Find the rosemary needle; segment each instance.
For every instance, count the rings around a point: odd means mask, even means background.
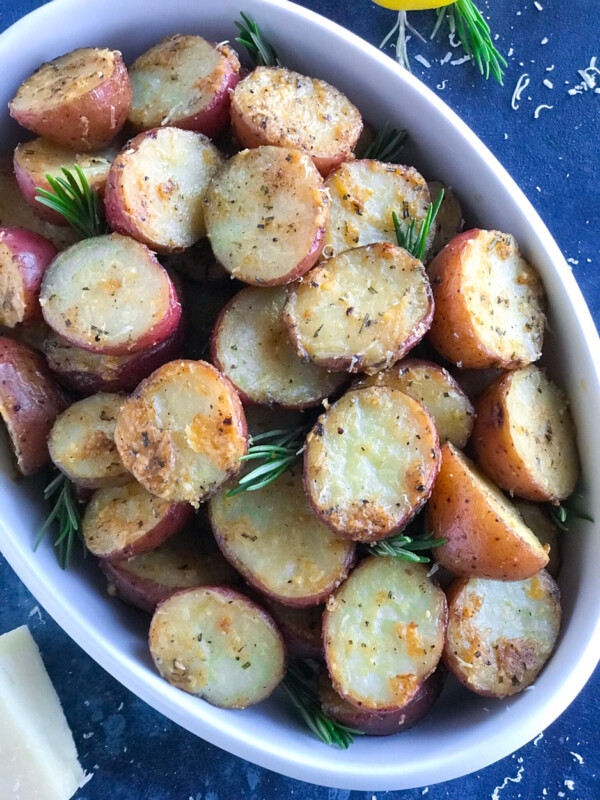
[[[73,486],[64,474],[60,473],[46,486],[44,493],[44,499],[53,501],[54,505],[44,524],[38,533],[32,549],[36,551],[50,526],[56,521],[58,522],[58,535],[53,544],[57,550],[57,558],[62,569],[68,568],[71,558],[74,544],[76,539],[82,539],[81,530],[81,518],[73,492]]]
[[[373,555],[380,556],[389,556],[393,558],[405,560],[415,563],[429,563],[430,559],[428,556],[419,555],[418,551],[429,550],[445,544],[447,539],[433,539],[431,533],[416,537],[407,536],[404,532],[397,535],[368,546],[367,552]]]
[[[556,505],[549,503],[548,508],[550,516],[553,522],[558,528],[564,532],[569,532],[571,520],[578,519],[592,523],[595,521],[590,515],[578,509],[569,501],[566,501],[561,504]]]
[[[41,204],[60,214],[83,238],[90,238],[106,232],[106,226],[101,217],[99,196],[96,190],[92,189],[79,165],[74,165],[73,170],[63,167],[62,172],[64,177],[55,178],[46,173],[46,179],[52,191],[36,187],[36,200]]]
[[[414,219],[406,227],[401,223],[395,211],[391,212],[398,245],[404,248],[414,257],[422,261],[425,255],[427,240],[430,230],[436,218],[444,196],[444,191],[442,188],[435,202],[429,205],[425,218],[418,225]]]
[[[389,163],[398,163],[409,136],[407,130],[393,128],[388,120],[378,132],[374,140],[364,151],[360,157],[364,159],[373,159]]]
[[[235,41],[244,46],[256,66],[282,66],[275,49],[271,43],[267,40],[261,32],[256,22],[248,15],[243,12],[239,12],[243,22],[236,21],[235,24],[239,30],[240,34]]]

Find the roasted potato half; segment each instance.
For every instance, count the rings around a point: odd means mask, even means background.
[[[448,590],[449,619],[444,650],[444,661],[447,667],[465,687],[482,696],[501,698],[519,693],[532,684],[547,661],[555,645],[561,622],[561,610],[559,589],[552,577],[544,570],[536,575],[523,581],[508,582],[473,578],[456,580]]]
[[[293,607],[276,602],[269,598],[262,596],[260,601],[272,616],[280,630],[284,639],[287,653],[290,658],[323,660],[322,620],[324,605],[297,607]]]
[[[11,329],[20,324],[41,321],[42,315],[39,299],[39,294],[44,273],[57,253],[56,247],[47,239],[31,231],[18,228],[0,228],[0,325]]]
[[[476,405],[477,415],[473,437],[474,452],[478,463],[485,473],[499,486],[512,494],[534,501],[561,502],[573,492],[579,475],[579,462],[576,440],[576,432],[566,395],[548,377],[545,372],[534,365],[503,374],[479,398]]]
[[[533,532],[527,527],[518,511],[492,482],[488,480],[466,456],[449,442],[442,446],[441,468],[434,485],[427,508],[427,527],[436,538],[444,538],[448,541],[434,550],[435,560],[456,575],[513,581],[520,580],[533,576],[548,564],[548,554]]]

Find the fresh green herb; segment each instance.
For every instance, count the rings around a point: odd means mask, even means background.
[[[547,505],[549,514],[554,524],[561,530],[565,532],[569,531],[572,520],[578,519],[593,523],[594,519],[588,514],[580,510],[573,505],[572,501],[565,501],[561,504],[556,505],[549,503]]]
[[[46,486],[44,493],[44,500],[51,500],[54,504],[52,509],[43,526],[40,530],[34,543],[33,550],[37,549],[48,529],[56,519],[58,523],[58,535],[54,543],[57,550],[58,561],[62,569],[68,568],[76,539],[82,539],[81,528],[81,518],[73,492],[73,486],[64,474],[60,473]]]
[[[282,66],[275,49],[271,43],[267,40],[261,32],[256,22],[248,15],[243,12],[239,12],[243,22],[236,21],[235,24],[240,31],[240,36],[235,41],[244,46],[256,66]]]
[[[63,216],[71,226],[84,238],[94,237],[106,232],[106,227],[101,217],[99,196],[97,192],[90,187],[84,173],[78,165],[74,165],[73,171],[63,166],[62,171],[65,177],[54,178],[46,173],[46,178],[53,191],[36,187],[37,195],[35,199],[40,203]]]
[[[414,257],[422,261],[424,257],[425,253],[428,235],[439,211],[444,195],[444,191],[442,188],[435,202],[429,205],[425,218],[418,225],[413,218],[408,226],[404,226],[400,221],[395,211],[391,212],[398,245],[404,248]]]
[[[426,534],[416,537],[409,536],[403,533],[397,535],[368,546],[367,552],[373,555],[380,556],[389,556],[393,558],[406,560],[417,563],[429,563],[430,559],[429,556],[419,555],[419,551],[430,550],[446,543],[447,539],[432,539],[433,533]]]
[[[399,163],[402,152],[409,138],[409,134],[406,130],[394,128],[387,122],[386,122],[369,146],[363,152],[360,157],[366,159],[373,159],[389,163]]]
[[[347,749],[354,741],[354,735],[362,735],[362,731],[349,727],[335,721],[324,713],[320,705],[314,683],[301,669],[299,664],[290,663],[285,677],[280,685],[283,689],[297,712],[312,732],[323,742],[331,746],[335,745],[342,749]]]

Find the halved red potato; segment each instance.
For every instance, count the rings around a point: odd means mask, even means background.
[[[542,506],[525,500],[515,499],[515,505],[527,525],[541,542],[549,557],[546,570],[553,578],[557,577],[561,566],[560,537],[558,530]]]
[[[437,670],[422,682],[413,696],[402,708],[391,711],[371,711],[357,706],[342,698],[335,690],[328,674],[324,672],[319,676],[318,685],[319,700],[324,713],[339,723],[362,732],[367,735],[380,736],[394,735],[408,729],[418,723],[429,711],[443,688],[443,673],[441,669]]]
[[[99,392],[130,392],[145,378],[162,365],[180,356],[184,329],[181,324],[171,336],[154,346],[138,352],[120,356],[98,354],[77,347],[54,332],[50,332],[43,345],[43,350],[50,368],[64,385],[84,395],[90,395]]]
[[[269,696],[285,674],[285,653],[282,637],[271,617],[266,611],[242,594],[227,587],[213,586],[187,589],[173,595],[159,605],[152,619],[149,634],[150,652],[157,668],[163,678],[176,687],[198,696],[219,707],[242,709],[257,703]]]
[[[98,150],[109,145],[123,126],[131,106],[132,90],[127,70],[118,51],[96,48],[80,48],[58,57],[42,65],[21,84],[9,106],[11,116],[27,129],[73,149],[87,151]]]
[[[192,506],[186,503],[176,503],[156,497],[148,492],[135,480],[123,486],[99,489],[95,492],[85,510],[82,521],[82,532],[85,544],[92,554],[100,558],[119,561],[140,555],[154,549],[183,528],[193,515]]]
[[[503,374],[477,400],[477,418],[473,434],[474,453],[480,467],[499,486],[512,494],[534,501],[561,502],[573,492],[579,475],[579,462],[576,440],[576,433],[567,398],[563,391],[547,377],[546,372],[533,365]]]
[[[247,433],[245,416],[238,396],[228,380],[211,365],[203,361],[178,360],[164,365],[143,381],[123,406],[118,417],[115,435],[118,451],[125,465],[142,485],[155,495],[173,501],[190,503],[197,507],[241,468],[240,457],[247,452]]]
[[[41,219],[25,199],[16,180],[13,169],[13,161],[12,156],[0,156],[0,227],[13,227],[24,228],[43,236],[49,240],[60,250],[70,246],[78,240],[78,236],[74,229],[58,226]]]
[[[371,711],[390,711],[402,709],[417,693],[421,684],[435,669],[441,657],[447,618],[446,598],[442,590],[429,580],[426,567],[419,564],[410,564],[388,557],[370,556],[360,563],[347,580],[328,600],[323,620],[323,634],[326,662],[335,690],[349,703]]]
[[[436,254],[461,231],[464,222],[461,205],[452,189],[445,184],[438,181],[429,181],[428,186],[432,200],[436,199],[443,189],[444,194],[435,222],[435,235],[432,246],[432,255]]]
[[[243,401],[299,409],[316,405],[339,389],[345,379],[343,375],[330,373],[323,367],[301,360],[290,342],[282,318],[287,293],[284,287],[264,288],[245,287],[222,310],[215,324],[211,342],[211,360],[233,382]]]
[[[38,234],[28,230],[17,228],[0,228],[0,325],[10,328],[20,324],[40,320],[42,316],[39,300],[39,294],[43,276],[48,266],[58,252],[53,243]]]
[[[377,243],[346,251],[317,265],[297,284],[290,289],[284,310],[283,320],[299,356],[332,370],[373,372],[386,367],[398,360],[424,336],[431,324],[434,310],[431,288],[423,265],[405,250],[389,243]]]
[[[401,391],[423,404],[433,417],[441,445],[450,440],[455,447],[463,448],[469,439],[473,426],[475,414],[472,404],[453,377],[442,367],[429,361],[414,359],[406,359],[370,376],[358,380],[354,387],[387,386]]]
[[[216,45],[198,36],[178,34],[164,39],[137,58],[128,69],[133,89],[133,100],[128,120],[138,132],[166,125],[202,132],[207,136],[213,137],[229,124],[230,95],[239,80],[240,64],[236,53],[225,44]]]
[[[57,256],[44,274],[40,295],[40,302],[45,320],[54,331],[78,347],[106,355],[123,355],[148,349],[169,338],[180,324],[181,307],[171,280],[152,252],[144,245],[128,237],[114,233],[83,240]]]
[[[325,175],[350,157],[362,131],[362,119],[359,111],[339,90],[324,81],[305,76],[282,67],[259,66],[236,86],[231,98],[231,121],[237,138],[244,147],[253,148],[263,145],[271,145],[298,149],[310,156],[321,173]]]
[[[412,167],[380,162],[375,160],[365,159],[345,162],[329,175],[325,184],[330,196],[330,212],[325,237],[323,256],[327,258],[348,249],[378,242],[397,243],[392,215],[395,210],[399,218],[407,224],[412,220],[419,221],[424,220],[431,199],[426,180]],[[433,230],[428,239],[428,247],[433,240]]]
[[[103,197],[108,173],[111,165],[120,150],[115,144],[95,153],[78,152],[45,138],[39,138],[17,145],[13,158],[15,176],[24,197],[39,216],[57,225],[68,225],[67,218],[37,201],[37,188],[53,191],[46,177],[47,173],[54,178],[65,178],[61,168],[72,170],[76,165],[82,170],[90,187]]]
[[[457,579],[448,590],[449,618],[444,649],[444,661],[447,667],[465,687],[476,693],[487,697],[504,698],[521,692],[533,683],[554,649],[561,622],[560,592],[553,578],[544,570],[532,577],[521,581],[509,582],[472,578]]]
[[[260,601],[272,616],[281,632],[284,639],[287,653],[290,658],[319,660],[323,658],[322,621],[324,605],[301,607],[293,607],[276,602],[267,597],[261,597]]]
[[[240,577],[216,548],[212,549],[206,535],[193,522],[184,529],[153,550],[132,558],[116,561],[101,560],[100,565],[108,581],[107,590],[110,595],[117,596],[125,602],[152,614],[158,604],[176,592],[184,589],[206,585],[226,585],[240,583]]]
[[[548,565],[548,554],[533,532],[527,527],[518,511],[492,482],[488,480],[462,452],[448,442],[442,446],[442,463],[427,508],[427,528],[435,538],[445,538],[448,542],[435,548],[434,555],[436,561],[456,575],[513,581],[529,578]]]
[[[54,380],[42,355],[23,343],[0,335],[0,414],[6,426],[19,471],[24,475],[31,475],[50,461],[47,443],[48,434],[56,418],[69,404],[67,397]]]
[[[378,386],[349,391],[320,417],[308,436],[304,456],[305,486],[315,513],[337,534],[358,541],[371,542],[386,538],[409,522],[428,499],[440,465],[439,440],[432,417],[422,404],[397,389]]]
[[[123,395],[100,393],[75,403],[58,416],[49,434],[48,441],[49,452],[54,463],[69,479],[81,487],[93,489],[124,485],[132,480],[132,476],[125,468],[118,454],[114,440],[114,431],[118,413],[125,399]]]
[[[435,257],[428,270],[433,289],[436,310],[429,336],[431,343],[442,356],[460,367],[483,368],[495,366],[510,369],[531,363],[541,357],[545,323],[545,296],[539,274],[523,257],[514,238],[510,234],[474,229],[458,235]]]
[[[269,286],[289,283],[299,278],[315,264],[321,252],[328,215],[329,200],[321,176],[309,157],[300,151],[279,147],[265,146],[241,152],[232,157],[210,183],[206,196],[205,220],[208,236],[215,256],[227,271],[240,280],[254,285]]]
[[[205,235],[204,212],[204,198],[208,184],[223,162],[217,148],[202,134],[173,127],[164,127],[141,133],[129,142],[116,158],[111,166],[106,187],[105,206],[107,220],[113,230],[133,237],[159,252],[181,251],[191,246]]]
[[[228,561],[259,591],[281,603],[293,606],[306,606],[321,604],[337,586],[344,581],[355,561],[356,551],[354,543],[337,537],[313,514],[302,484],[301,469],[287,472],[259,491],[243,493],[228,497],[226,487],[210,500],[210,520],[217,544]]]

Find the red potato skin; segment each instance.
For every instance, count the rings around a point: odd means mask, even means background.
[[[33,474],[50,461],[47,442],[49,432],[57,416],[68,407],[69,401],[66,395],[55,382],[42,356],[28,346],[7,337],[0,337],[0,408],[15,452],[20,473],[25,476]]]
[[[41,115],[32,109],[15,112],[12,101],[9,105],[10,114],[22,126],[36,133],[73,149],[87,152],[96,150],[109,145],[122,128],[127,118],[132,103],[132,90],[127,69],[119,52],[115,51],[114,71],[111,75],[93,90],[75,99],[58,104]]]
[[[282,605],[275,603],[266,596],[258,599],[266,608],[275,620],[280,630],[285,641],[287,654],[290,658],[307,659],[311,659],[322,661],[324,657],[322,642],[321,630],[313,634],[313,631],[302,630],[297,626],[292,625],[288,623],[282,618],[278,617],[276,605]]]
[[[11,251],[13,263],[18,266],[24,292],[25,306],[22,317],[18,323],[25,323],[42,320],[42,313],[38,298],[43,276],[47,268],[58,252],[54,244],[44,237],[34,232],[18,228],[0,228],[0,244],[4,245]],[[0,297],[0,303],[4,299]]]
[[[36,200],[37,193],[36,188],[36,183],[30,174],[13,158],[13,164],[14,174],[20,190],[25,200],[31,207],[36,215],[42,219],[55,225],[63,227],[67,227],[69,224],[65,217]],[[47,187],[40,187],[50,190],[49,186]]]

